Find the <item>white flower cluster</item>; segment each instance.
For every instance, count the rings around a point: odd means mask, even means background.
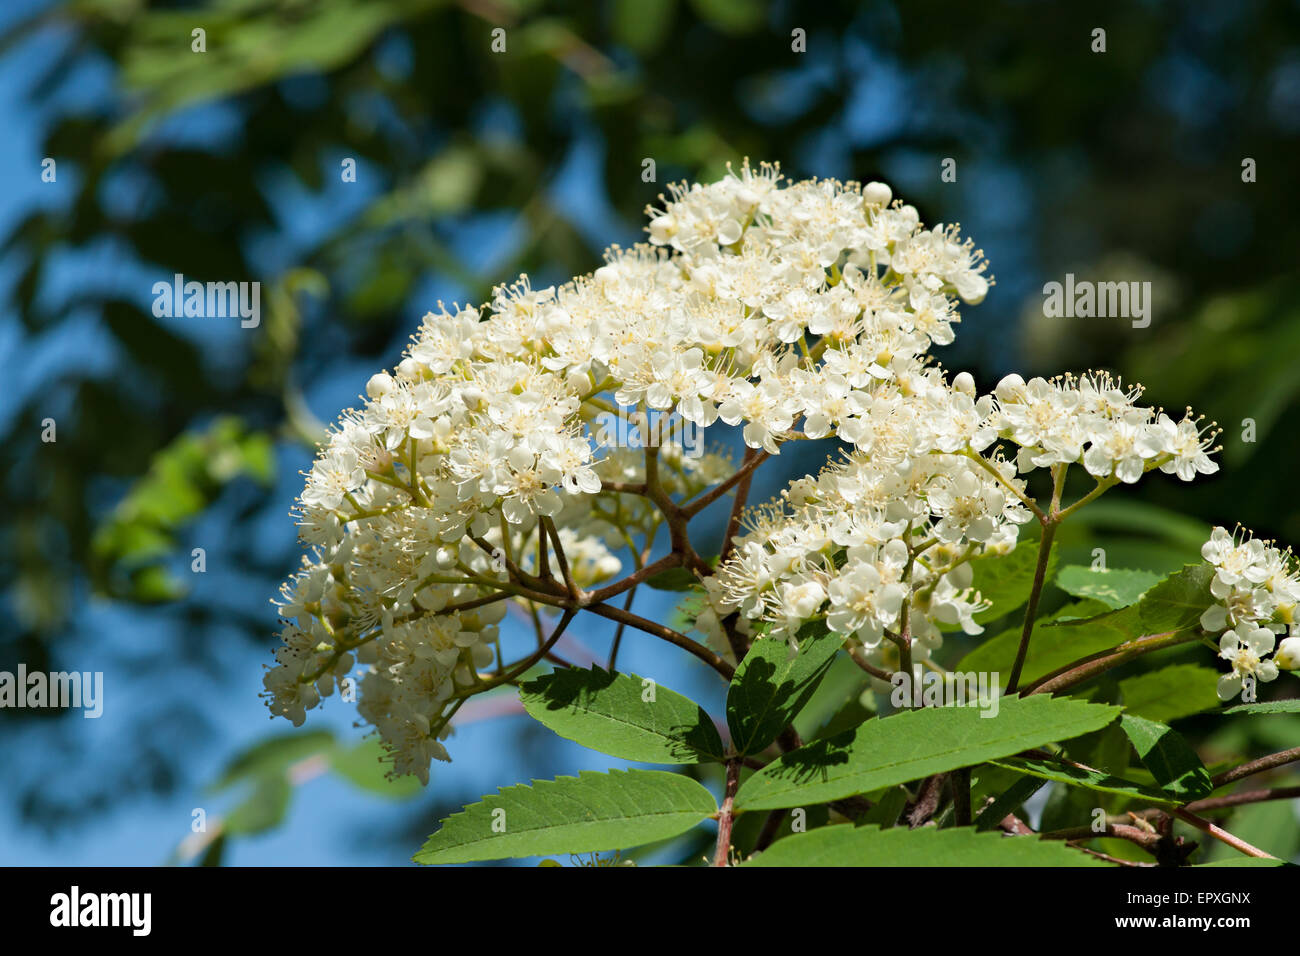
[[[1136,404],[1142,393],[1141,386],[1124,387],[1108,375],[1094,373],[1079,377],[1068,375],[1048,381],[1037,377],[1026,383],[1017,375],[1009,375],[996,386],[997,409],[989,423],[993,431],[1019,446],[1017,461],[1022,472],[1038,467],[1079,462],[1095,478],[1132,484],[1154,466],[1187,482],[1199,474],[1214,474],[1219,466],[1209,458],[1210,445],[1217,432],[1203,428],[1189,408],[1177,423],[1161,410]]]
[[[1025,489],[1010,463],[994,459],[983,465],[956,451],[968,447],[968,431],[987,415],[988,399],[980,411],[969,394],[946,386],[938,369],[917,369],[890,385],[878,386],[866,420],[870,425],[846,460],[827,467],[818,477],[796,480],[777,503],[750,512],[747,532],[715,576],[704,581],[712,606],[697,622],[722,646],[720,619],[739,609],[741,631],[750,634],[756,621],[766,622],[771,635],[791,636],[806,621],[823,615],[830,629],[881,655],[885,632],[899,633],[904,605],[909,604],[911,636],[919,641],[919,656],[941,645],[940,626],[959,627],[969,635],[983,632],[972,616],[990,606],[971,590],[971,558],[987,553],[1006,553],[1015,547],[1019,525],[1032,518],[1016,493]]]
[[[884,632],[900,633],[904,601],[912,595],[907,622],[923,653],[941,644],[939,625],[959,625],[968,635],[981,632],[971,616],[986,607],[970,588],[969,560],[986,552],[1005,553],[1016,546],[1016,527],[1032,516],[1022,504],[1024,483],[1014,476],[1039,468],[1079,463],[1098,480],[1132,482],[1154,467],[1186,480],[1218,470],[1208,456],[1212,437],[1189,412],[1177,424],[1160,410],[1139,405],[1140,387],[1126,388],[1105,373],[1026,381],[1013,374],[1001,380],[992,396],[975,397],[971,378],[963,372],[949,386],[937,370],[923,365],[917,362],[852,393],[863,413],[839,427],[838,436],[856,447],[846,461],[806,488],[799,485],[787,492],[785,505],[770,510],[715,579],[707,583],[716,613],[704,616],[704,625],[718,635],[717,619],[740,608],[746,619],[770,622],[776,632],[793,632],[801,621],[824,613],[829,627],[876,649]],[[999,439],[1017,445],[1016,464],[978,457]],[[847,561],[837,557],[847,547]]]
[[[749,531],[709,583],[705,630],[738,608],[747,633],[761,620],[783,634],[816,617],[871,650],[912,611],[911,632],[925,647],[937,646],[943,625],[979,633],[972,616],[986,605],[971,589],[970,558],[1014,548],[1018,525],[1029,518],[1018,471],[1076,461],[1094,475],[1128,481],[1155,466],[1185,478],[1211,471],[1206,438],[1190,415],[1177,425],[1102,375],[1052,381],[1005,379],[994,395],[977,396],[971,375],[948,378],[930,363],[929,348],[952,342],[958,302],[978,303],[989,291],[982,254],[952,226],[924,229],[914,208],[893,200],[888,186],[813,180],[783,185],[776,167],[746,165],[715,183],[677,188],[651,215],[649,244],[611,249],[599,270],[555,288],[533,289],[526,278],[496,289],[490,305],[429,314],[396,370],[370,378],[364,407],[344,411],[313,465],[298,505],[301,537],[311,552],[283,589],[284,642],[265,680],[270,709],[297,722],[357,666],[364,668],[358,710],[392,752],[395,771],[426,776],[430,758],[443,758],[448,717],[499,654],[497,626],[506,612],[509,568],[537,575],[545,525],[558,526],[580,588],[620,573],[619,550],[655,536],[661,510],[626,488],[647,483],[646,456],[603,444],[593,421],[618,409],[674,411],[696,426],[739,425],[746,445],[773,455],[788,441],[833,437],[851,446],[844,462],[794,484],[779,503],[750,517]],[[678,500],[699,494],[735,470],[721,455],[687,458],[671,442],[657,454],[658,485]],[[1015,463],[984,452],[1001,438],[1020,446]]]
[[[449,760],[443,741],[450,731],[447,718],[458,695],[481,682],[479,672],[497,660],[498,625],[507,613],[507,602],[493,599],[507,578],[503,562],[514,555],[523,570],[539,574],[539,525],[515,526],[504,520],[506,509],[499,503],[494,526],[486,508],[466,520],[455,480],[439,476],[435,461],[447,468],[448,452],[431,452],[435,439],[403,438],[397,460],[389,461],[356,430],[335,431],[310,478],[319,475],[322,461],[341,456],[340,445],[351,443],[356,454],[379,454],[364,467],[364,483],[343,495],[337,508],[327,510],[307,491],[300,502],[301,538],[313,548],[300,571],[281,586],[280,614],[286,621],[275,663],[263,679],[270,711],[302,725],[306,712],[332,693],[359,663],[358,714],[376,729],[392,757],[394,774],[412,773],[426,783],[431,759]],[[562,484],[552,492],[561,505],[555,512],[559,540],[576,586],[591,587],[618,575],[624,565],[615,552],[628,528],[653,530],[650,510],[629,499],[619,503],[617,514],[604,495],[570,494]],[[720,457],[684,458],[678,445],[662,447],[662,483],[671,494],[691,495],[726,476],[731,466]],[[640,455],[612,448],[591,466],[597,482],[638,480]],[[399,462],[402,454],[415,456],[415,467]]]
[[[933,315],[943,314],[945,333],[957,319],[954,298],[966,287],[977,300],[984,288],[958,276],[935,280],[932,263],[910,246],[902,256],[896,243],[876,252],[877,268],[851,273],[854,284],[908,291],[907,302],[883,312],[864,305],[851,330],[818,343],[819,365],[795,367],[790,379],[818,395],[820,402],[805,401],[804,436],[833,435],[854,447],[844,460],[815,479],[797,481],[778,502],[754,513],[746,536],[706,585],[711,605],[697,620],[719,651],[727,651],[721,620],[738,610],[740,632],[791,635],[808,619],[823,617],[830,629],[860,643],[872,662],[892,667],[898,659],[881,637],[907,629],[921,658],[941,644],[941,629],[959,627],[970,635],[983,631],[973,616],[989,606],[971,587],[970,561],[986,553],[1006,553],[1016,546],[1018,526],[1031,518],[1020,475],[1038,469],[1078,463],[1101,484],[1131,483],[1154,468],[1186,480],[1218,470],[1210,455],[1215,434],[1188,411],[1177,423],[1161,410],[1138,404],[1143,389],[1125,385],[1103,373],[1026,381],[1016,374],[1003,378],[992,395],[977,396],[971,376],[961,372],[950,382],[928,362],[924,342],[947,343],[952,335],[933,335]],[[902,353],[893,348],[873,362],[861,336],[883,336],[924,345]],[[1017,446],[1014,463],[986,453],[999,441]],[[838,283],[832,273],[822,294],[829,298],[851,278],[847,267]],[[665,215],[675,222],[681,218],[673,207]]]
[[[1209,633],[1220,633],[1220,655],[1233,669],[1218,682],[1218,696],[1225,701],[1239,695],[1247,678],[1262,682],[1274,680],[1281,669],[1300,669],[1300,636],[1291,636],[1277,643],[1277,635],[1295,631],[1297,605],[1300,601],[1300,578],[1289,550],[1284,551],[1245,532],[1231,533],[1218,526],[1202,548],[1202,556],[1216,570],[1209,589],[1215,601],[1203,614],[1199,623]],[[1266,657],[1277,649],[1271,660]]]

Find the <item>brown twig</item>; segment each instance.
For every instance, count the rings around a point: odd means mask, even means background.
[[[1111,649],[1094,654],[1062,667],[1040,678],[1020,693],[1022,697],[1038,693],[1056,693],[1085,681],[1103,672],[1147,653],[1200,639],[1195,631],[1172,631],[1137,638]]]
[[[1277,859],[1277,857],[1257,848],[1214,824],[1184,809],[1176,809],[1171,812],[1176,816],[1200,830],[1228,845],[1248,856],[1266,859]]]
[[[740,759],[733,757],[726,761],[726,779],[724,797],[718,813],[718,822],[719,826],[714,858],[712,867],[724,867],[729,865],[731,835],[734,819],[733,809],[735,796],[739,785]]]
[[[1228,771],[1219,774],[1211,778],[1216,789],[1232,782],[1254,774],[1279,767],[1300,760],[1300,746],[1266,756],[1239,766]]]
[[[765,451],[760,452],[747,448],[742,465],[727,479],[699,498],[684,505],[681,510],[685,517],[691,518],[727,493],[733,487],[743,481],[747,481],[757,467],[771,455]]]
[[[586,606],[586,610],[615,621],[624,622],[631,626],[661,638],[687,651],[706,663],[728,681],[734,677],[735,669],[731,664],[714,652],[677,631],[619,608],[599,603]]]

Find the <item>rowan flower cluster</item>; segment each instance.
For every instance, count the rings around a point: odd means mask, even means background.
[[[1132,484],[1154,467],[1188,482],[1199,474],[1214,474],[1219,466],[1208,457],[1217,432],[1212,425],[1206,429],[1189,408],[1177,423],[1162,410],[1138,405],[1142,386],[1125,386],[1105,373],[1091,373],[1081,376],[1066,375],[1050,380],[1035,378],[1026,383],[1019,375],[1009,375],[996,386],[997,408],[988,425],[1000,436],[1018,445],[1017,460],[1021,472],[1053,465],[1079,463],[1095,478]]]
[[[920,657],[942,644],[941,627],[958,627],[970,635],[983,632],[972,616],[990,606],[971,587],[970,559],[988,553],[1007,553],[1015,547],[1019,526],[1033,517],[1020,498],[1025,486],[1010,463],[994,459],[979,463],[959,451],[969,447],[967,431],[982,419],[970,394],[948,387],[938,369],[917,370],[904,376],[903,385],[879,388],[856,448],[816,477],[795,481],[776,502],[753,511],[731,557],[704,584],[712,606],[699,622],[723,646],[719,621],[739,609],[742,632],[749,634],[760,621],[772,636],[791,636],[806,621],[824,615],[829,628],[877,654],[886,633],[898,634],[907,619]]]
[[[649,243],[609,250],[600,269],[557,287],[533,288],[527,277],[496,289],[490,304],[429,313],[397,368],[370,378],[362,408],[345,410],[319,452],[297,505],[304,564],[281,588],[282,644],[264,681],[270,710],[300,725],[307,712],[360,670],[358,712],[389,748],[396,772],[426,777],[431,759],[444,759],[449,720],[464,698],[508,677],[498,629],[511,604],[538,622],[535,583],[561,559],[570,596],[618,577],[630,559],[639,566],[667,517],[662,502],[686,502],[733,476],[737,466],[718,453],[689,458],[670,440],[650,454],[606,445],[593,422],[621,407],[639,412],[672,410],[696,426],[737,425],[751,454],[778,454],[792,441],[830,437],[844,443],[843,459],[790,485],[778,500],[754,510],[714,572],[693,554],[707,599],[696,624],[727,654],[726,629],[788,637],[817,618],[872,660],[892,666],[893,640],[906,632],[921,657],[940,645],[942,630],[982,631],[974,617],[990,605],[972,587],[972,559],[1015,549],[1021,525],[1036,515],[1022,475],[1077,462],[1104,487],[1158,468],[1184,480],[1213,472],[1213,434],[1188,412],[1179,422],[1137,402],[1142,393],[1101,373],[1047,380],[1007,376],[990,395],[979,395],[969,373],[950,377],[929,358],[930,347],[953,342],[959,302],[979,303],[990,289],[982,254],[952,226],[928,227],[884,185],[811,180],[784,185],[775,166],[744,167],[713,184],[675,187],[649,214]],[[1002,458],[1002,442],[1016,446],[1014,459]]]
[[[1277,636],[1295,630],[1297,604],[1300,600],[1300,577],[1289,549],[1284,551],[1241,530],[1234,534],[1218,526],[1202,548],[1202,556],[1216,570],[1210,586],[1215,602],[1203,613],[1200,624],[1208,633],[1219,634],[1220,657],[1231,665],[1232,671],[1220,678],[1217,692],[1224,701],[1240,694],[1246,679],[1266,682],[1277,678],[1280,669],[1300,669],[1300,636],[1291,636],[1277,643]]]
[[[718,648],[725,648],[720,621],[739,609],[745,634],[753,633],[755,621],[771,634],[792,634],[806,620],[823,615],[829,628],[860,644],[870,662],[893,667],[899,662],[895,650],[881,639],[905,634],[919,644],[910,651],[914,662],[940,646],[945,628],[982,633],[973,616],[990,606],[971,587],[970,560],[1016,547],[1019,526],[1032,518],[1022,475],[1037,469],[1080,464],[1103,488],[1119,482],[1132,483],[1154,468],[1186,480],[1218,470],[1210,446],[1217,433],[1188,412],[1176,423],[1160,409],[1140,405],[1141,386],[1127,387],[1104,372],[1026,381],[1016,374],[1005,377],[990,395],[976,397],[972,378],[963,372],[949,384],[939,370],[920,361],[853,392],[864,413],[842,424],[836,435],[855,449],[814,481],[796,482],[779,501],[756,513],[750,531],[715,577],[704,582],[713,606],[700,620]],[[1016,446],[1014,462],[984,454],[999,441]]]

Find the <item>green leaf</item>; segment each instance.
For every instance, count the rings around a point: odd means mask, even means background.
[[[1106,866],[1102,861],[1067,846],[1062,841],[1044,841],[1032,836],[1010,837],[994,832],[980,832],[968,827],[941,829],[928,827],[911,830],[903,827],[883,829],[870,826],[854,827],[834,825],[783,839],[744,864],[750,866],[808,866],[831,867],[864,866],[923,867],[940,866],[1049,867]]]
[[[519,696],[528,713],[559,735],[600,752],[629,760],[666,764],[688,764],[723,759],[724,747],[712,719],[699,705],[674,691],[637,676],[613,673],[595,667],[591,669],[564,668],[523,685]]]
[[[94,530],[91,569],[96,586],[112,595],[143,603],[173,601],[184,595],[184,589],[161,564],[176,547],[179,532],[208,508],[227,484],[244,475],[268,485],[274,473],[272,443],[266,434],[247,430],[241,419],[228,416],[216,419],[202,431],[184,432],[155,454],[145,475],[138,479],[110,513]]]
[[[1164,805],[1178,805],[1180,801],[1159,790],[1096,770],[1084,769],[1055,761],[1019,758],[1004,758],[993,762],[998,766],[1030,776],[1106,793],[1119,795]]]
[[[1213,601],[1209,586],[1216,570],[1207,563],[1186,566],[1158,583],[1145,594],[1137,606],[1143,631],[1148,634],[1182,630],[1199,626],[1200,617]]]
[[[383,761],[384,751],[377,738],[368,738],[356,746],[336,748],[331,754],[330,761],[332,769],[360,789],[392,799],[406,799],[423,792],[423,786],[414,775],[406,774],[396,777],[389,777],[388,773],[391,763]]]
[[[210,788],[216,792],[239,780],[286,772],[290,765],[315,754],[327,752],[334,746],[334,738],[331,732],[323,730],[280,734],[260,742],[237,755],[227,766],[222,775]]]
[[[1047,780],[1029,776],[1021,776],[1015,783],[1000,794],[977,814],[973,822],[978,830],[990,830],[997,826],[1008,814],[1012,813],[1046,784]],[[999,763],[991,765],[1005,770]]]
[[[1080,565],[1068,565],[1061,568],[1056,577],[1057,586],[1076,597],[1096,599],[1115,609],[1122,608],[1134,603],[1148,590],[1160,580],[1160,576],[1146,570],[1120,569],[1096,569]]]
[[[800,628],[796,639],[797,653],[784,639],[760,638],[751,645],[730,684],[727,700],[727,718],[733,745],[738,754],[753,754],[761,751],[771,744],[813,694],[842,644],[842,638],[828,631],[821,621]]]
[[[939,708],[929,707],[866,721],[853,731],[808,745],[782,756],[743,783],[737,795],[736,806],[747,810],[771,809],[831,801],[965,766],[969,766],[1096,730],[1115,720],[1120,708],[1037,694],[1028,698],[1001,698],[997,717],[982,717],[986,710],[972,706]]]
[[[1300,713],[1300,698],[1292,698],[1279,700],[1238,705],[1224,709],[1220,713],[1227,714],[1265,714],[1288,713]]]
[[[693,0],[693,5],[701,18],[723,33],[734,34],[743,34],[750,33],[760,28],[764,20],[765,14],[764,5],[757,0]]]
[[[984,599],[993,603],[991,608],[974,616],[976,622],[985,623],[997,619],[1025,605],[1031,591],[1038,557],[1039,540],[1031,538],[1020,541],[1014,550],[1004,555],[988,555],[974,559],[970,563],[973,574],[972,585]],[[1058,556],[1058,549],[1054,546],[1047,561],[1046,579],[1051,580]]]
[[[901,785],[894,785],[881,792],[871,808],[855,823],[859,826],[875,826],[887,829],[896,825],[909,799],[908,791]]]
[[[1219,704],[1216,689],[1219,672],[1211,668],[1193,664],[1181,664],[1169,666],[1121,680],[1119,684],[1126,713],[1165,723],[1183,717],[1217,708]]]
[[[681,567],[675,567],[661,571],[644,580],[644,584],[654,589],[668,591],[688,591],[701,587],[699,578],[691,570]]]
[[[445,819],[412,859],[423,864],[463,863],[482,860],[603,851],[640,845],[677,836],[709,818],[718,809],[713,797],[697,782],[677,773],[649,770],[611,771],[607,773],[584,771],[578,776],[507,787]]]
[[[1167,725],[1126,713],[1121,719],[1121,725],[1142,762],[1146,766],[1162,789],[1186,803],[1207,795],[1214,789],[1209,773],[1195,752],[1183,737]]]
[[[1232,857],[1228,857],[1206,863],[1194,864],[1195,868],[1251,867],[1268,867],[1291,866],[1286,861],[1278,859],[1251,857],[1237,855]]]
[[[853,728],[876,713],[875,697],[871,690],[871,679],[846,655],[837,655],[812,696],[794,720],[794,727],[805,740],[831,736]]]
[[[278,773],[269,773],[258,778],[249,796],[232,811],[223,823],[223,832],[232,835],[248,836],[264,832],[275,827],[284,819],[289,805],[292,789],[286,776]]]
[[[1149,502],[1108,496],[1087,506],[1071,519],[1071,524],[1078,524],[1128,535],[1139,535],[1178,545],[1192,555],[1199,554],[1200,548],[1210,535],[1211,527],[1204,522],[1177,512],[1161,508]]]
[[[1130,742],[1117,721],[1100,730],[1065,741],[1053,757],[1044,755],[1044,759],[1075,763],[1109,776],[1119,778],[1127,777],[1131,750]],[[1118,812],[1129,799],[1080,787],[1060,786],[1049,789],[1039,814],[1037,830],[1045,832],[1072,827],[1085,820],[1091,820],[1094,810],[1100,808],[1110,812]],[[1093,687],[1087,698],[1097,703],[1119,704],[1119,685],[1112,675],[1106,673]],[[1040,778],[1022,777],[1042,784],[1047,782]]]
[[[1213,600],[1208,587],[1215,570],[1205,562],[1194,565],[1189,565],[1165,578],[1146,591],[1138,602],[1132,605],[1089,618],[1056,622],[1049,626],[1071,629],[1086,627],[1109,632],[1116,636],[1115,644],[1141,636],[1180,631],[1199,626],[1199,618]]]

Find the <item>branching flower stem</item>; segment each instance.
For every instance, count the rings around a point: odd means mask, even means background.
[[[718,813],[718,833],[712,867],[725,867],[729,865],[730,847],[734,815],[733,809],[735,797],[739,784],[741,762],[739,758],[733,757],[726,761],[726,779],[724,797]]]
[[[1039,512],[1039,518],[1042,529],[1033,581],[1027,604],[1021,639],[1006,690],[1007,695],[1016,694],[1032,635],[1056,529],[1061,519],[1059,507],[1068,465],[1058,465],[1053,468],[1053,489],[1051,503],[1046,514]]]
[[[558,641],[577,612],[568,608],[544,645],[531,655],[504,674],[485,679],[454,694],[454,698],[461,698],[484,692],[502,684],[510,683],[540,661]]]
[[[735,473],[700,497],[682,505],[682,512],[688,518],[693,517],[743,481],[748,488],[748,481],[755,469],[770,457],[769,452],[747,449],[742,464]]]
[[[962,454],[977,464],[991,475],[1005,488],[1021,501],[1041,523],[1047,521],[1047,516],[1034,499],[1028,496],[1021,490],[1009,482],[1005,477],[988,459],[968,447]]]

